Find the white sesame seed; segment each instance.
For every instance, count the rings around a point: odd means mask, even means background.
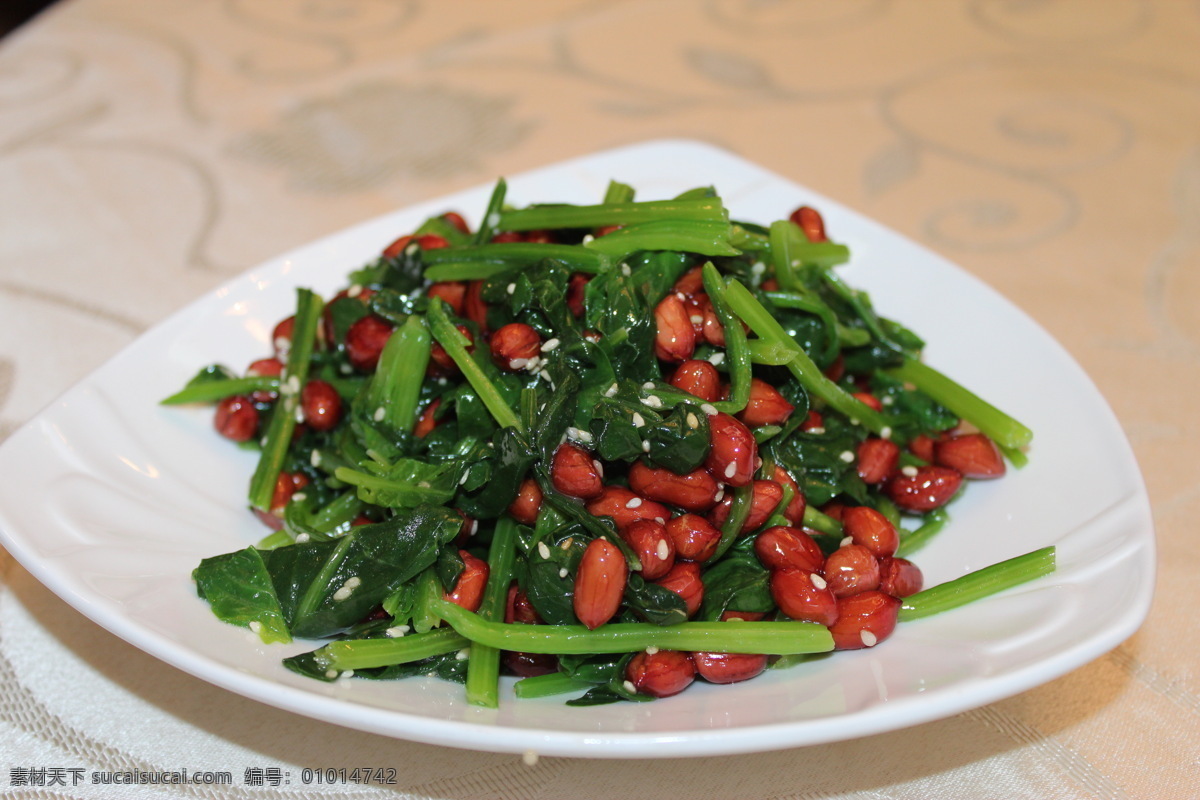
[[[714,498],[714,502],[720,502],[724,498],[725,490],[722,485],[718,490]]]
[[[347,288],[346,293],[347,297],[354,298],[359,296],[363,290],[363,286],[356,284],[352,284]]]
[[[717,366],[723,363],[725,356],[724,352],[719,351],[713,353],[709,356],[708,360],[712,365]]]
[[[368,457],[375,461],[380,462],[385,461],[378,452],[370,448],[365,451]]]
[[[290,349],[291,344],[291,340],[285,337],[278,337],[273,340],[273,344],[276,350],[278,351],[280,356],[286,356],[286,355]]]
[[[324,673],[326,678],[333,679],[338,677],[338,671],[333,669],[329,669]]]
[[[647,381],[642,384],[642,388],[647,390],[651,390],[655,388],[655,383],[652,381]]]
[[[300,533],[296,535],[295,540],[296,543],[307,543],[311,538],[309,534],[305,533]]]
[[[714,416],[719,413],[717,409],[712,405],[708,403],[705,403],[700,406],[701,411],[707,416]]]
[[[651,448],[650,442],[647,440],[642,440],[642,448],[643,452],[649,453]]]
[[[380,406],[381,407],[376,408],[372,416],[373,420],[377,422],[381,421],[385,418],[386,411],[384,407]]]
[[[861,424],[859,420],[855,418],[849,418],[850,425],[857,426]]]
[[[402,637],[409,632],[411,626],[405,625],[398,625],[390,627],[385,631],[385,635],[390,638],[398,638]]]
[[[354,677],[354,669],[348,669],[341,673],[340,678],[344,680]]]
[[[662,408],[663,404],[662,399],[655,395],[650,395],[642,400],[643,404],[651,408]]]
[[[427,481],[420,481],[417,486],[422,489],[427,489],[431,488],[431,484]]]
[[[815,573],[810,573],[810,580],[812,584],[816,589],[821,590],[827,588],[827,581],[821,576]]]
[[[901,468],[901,473],[907,477],[914,477],[918,475],[919,471],[916,466],[911,465],[907,465]]]
[[[626,509],[635,509],[641,506],[643,501],[638,497],[634,497],[627,501],[625,505]]]
[[[554,351],[560,344],[560,339],[556,338],[551,338],[542,344],[540,349],[542,353]]]
[[[493,228],[497,226],[500,220],[500,212],[494,212],[489,214],[486,220],[486,224],[488,228]]]
[[[641,413],[634,412],[632,416],[632,423],[634,427],[639,428],[644,427],[645,423],[644,418],[639,414]]]
[[[573,537],[568,537],[559,545],[561,550],[565,551],[569,550],[573,542]]]
[[[459,480],[458,485],[462,486],[467,482],[470,476],[470,472],[465,470]]]
[[[404,253],[410,256],[414,255],[419,249],[419,244],[415,241],[414,241],[408,245],[404,248]]]
[[[515,292],[516,287],[515,283],[509,283],[506,288],[506,293],[512,296]]]
[[[736,474],[737,470],[737,466],[736,462],[731,461],[726,467],[724,471],[724,476],[727,480],[731,478]]]
[[[594,236],[591,234],[585,234],[581,240],[581,245],[586,245],[594,241]]]
[[[479,526],[479,521],[476,519],[472,519],[468,529],[468,536],[473,536],[478,532]]]
[[[868,630],[864,629],[860,631],[860,639],[865,647],[871,647],[877,644],[877,638],[875,634]]]
[[[352,590],[348,589],[344,587],[338,589],[333,595],[333,599],[336,601],[342,601],[350,597],[352,593]]]
[[[314,467],[319,467],[321,460],[321,454],[319,450],[314,449],[310,455],[310,465]]]
[[[688,412],[686,419],[686,423],[690,428],[695,429],[699,427],[699,421],[697,417],[693,412]]]
[[[568,570],[564,567],[559,569],[558,574],[560,578],[566,578],[569,574]]]
[[[604,470],[603,465],[598,459],[593,459],[592,463],[599,477],[604,477]]]
[[[533,767],[538,763],[539,757],[537,752],[533,750],[526,750],[522,756],[522,760],[525,765],[529,767]]]
[[[854,461],[855,457],[854,453],[849,450],[844,450],[839,455],[839,459],[846,463],[851,463]]]
[[[766,264],[760,261],[754,263],[751,267],[751,273],[756,276],[762,275],[766,269]]]
[[[544,380],[551,383],[551,389],[555,389],[554,388],[551,377],[547,370],[544,369],[540,371],[539,376]],[[541,409],[544,410],[544,404]]]
[[[618,390],[618,384],[614,383],[605,391],[604,396],[610,398],[616,395]]]
[[[623,262],[620,267],[622,275],[627,277],[631,275],[632,271],[629,265]]]
[[[814,426],[807,431],[808,433],[816,435],[824,434],[827,430],[822,426]]]
[[[844,547],[853,544],[853,538],[849,536],[845,536],[839,543],[839,547]]]
[[[682,292],[676,292],[675,295],[679,300],[686,302],[689,298]]]
[[[645,651],[647,655],[654,655],[658,653],[659,649],[655,646],[651,645],[646,647]]]
[[[630,693],[636,693],[636,687],[630,680],[626,680],[621,684],[625,690]]]
[[[656,554],[659,560],[666,560],[670,555],[670,550],[665,539],[660,539],[656,547]]]
[[[540,556],[544,559],[549,559],[551,555],[549,548],[545,542],[538,542],[538,552]]]
[[[262,629],[262,625],[260,621],[256,620],[253,620],[248,623],[248,629],[255,633],[260,633]]]
[[[357,576],[353,576],[345,582],[345,586],[352,590],[356,588],[362,584],[361,578]]]
[[[892,434],[892,430],[889,426],[885,426],[880,430],[879,434],[881,438],[886,440],[890,438]]]
[[[294,416],[297,423],[303,423],[306,419],[304,410],[302,406],[296,406],[294,409]]]
[[[348,363],[343,363],[339,366],[339,370],[342,374],[347,375],[351,374],[354,370],[353,366]]]
[[[455,655],[455,659],[459,661],[463,661],[468,659],[470,654],[470,647],[466,647],[459,650]]]
[[[509,363],[510,369],[515,370],[523,369],[529,362],[529,359],[523,358],[514,358]]]
[[[893,405],[895,398],[891,395],[884,395],[880,400],[881,404],[885,406],[889,406]]]
[[[299,377],[295,375],[291,375],[282,389],[286,392],[285,393],[293,395],[299,393],[301,388]]]
[[[691,315],[688,320],[694,325],[699,325],[703,323],[704,319],[703,315]]]

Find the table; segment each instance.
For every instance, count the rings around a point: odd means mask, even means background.
[[[156,661],[87,621],[0,551],[0,779],[14,797],[598,797],[893,798],[942,797],[1180,798],[1196,796],[1200,755],[1200,686],[1190,610],[1200,602],[1195,410],[1200,380],[1200,59],[1200,6],[1169,0],[1031,3],[977,0],[803,2],[642,0],[421,3],[414,0],[172,0],[71,0],[0,43],[0,439],[154,323],[194,298],[269,256],[390,209],[599,149],[664,137],[688,137],[722,146],[882,221],[957,262],[1017,302],[1066,346],[1113,406],[1140,460],[1154,505],[1160,552],[1158,596],[1146,625],[1116,651],[1045,686],[945,721],[841,744],[726,758],[607,762],[548,757],[529,767],[519,757],[443,749],[349,731],[243,700]],[[85,785],[93,772],[181,769],[231,771],[232,788]],[[399,766],[396,784],[297,786],[302,767]]]

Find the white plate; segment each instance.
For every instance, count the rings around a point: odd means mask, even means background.
[[[769,223],[804,202],[820,207],[834,236],[853,248],[846,280],[869,290],[880,311],[909,324],[928,340],[926,359],[1034,429],[1030,464],[1000,481],[975,483],[953,509],[953,524],[916,557],[930,585],[1051,543],[1058,546],[1059,570],[1053,576],[958,610],[904,625],[878,649],[839,654],[733,686],[695,685],[680,696],[651,703],[570,708],[559,698],[517,701],[507,680],[498,711],[468,706],[460,686],[435,680],[317,682],[289,673],[279,659],[314,645],[263,646],[249,631],[220,623],[195,593],[190,574],[201,558],[245,547],[265,534],[242,501],[254,459],[213,434],[210,409],[161,408],[157,401],[176,390],[203,364],[220,361],[239,369],[268,352],[271,326],[291,311],[297,284],[331,295],[348,273],[428,216],[449,209],[481,214],[490,185],[387,215],[268,262],[202,298],[150,331],[10,437],[0,450],[0,526],[6,548],[48,587],[97,623],[174,666],[248,698],[345,726],[413,740],[483,750],[597,757],[664,757],[746,752],[842,740],[937,719],[1013,695],[1075,669],[1119,644],[1139,626],[1148,611],[1154,583],[1153,529],[1145,489],[1130,448],[1112,413],[1085,374],[1047,333],[1006,300],[950,263],[849,210],[724,151],[693,142],[658,141],[590,156],[511,178],[509,199],[518,205],[537,201],[597,202],[610,177],[635,185],[640,199],[662,198],[699,184],[716,186],[736,218]]]

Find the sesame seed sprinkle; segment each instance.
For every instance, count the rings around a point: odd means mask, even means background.
[[[560,339],[556,338],[551,338],[542,344],[540,349],[542,353],[554,351],[560,344]]]
[[[377,422],[382,421],[385,416],[386,412],[385,407],[381,406],[376,408],[372,416],[373,420]]]
[[[638,497],[634,497],[627,501],[625,505],[626,509],[635,509],[641,506],[643,501]]]
[[[703,323],[704,319],[703,315],[691,315],[688,320],[694,325],[699,325]]]
[[[644,427],[645,423],[644,418],[638,412],[634,412],[632,416],[632,423],[634,427],[639,428]]]
[[[652,381],[648,381],[642,384],[642,388],[647,390],[651,390],[655,388],[655,383]]]
[[[538,542],[538,552],[540,556],[544,559],[549,559],[551,555],[549,548],[545,542]]]
[[[849,450],[844,450],[839,455],[839,459],[846,463],[853,463],[855,456],[853,452]]]
[[[605,391],[604,395],[610,398],[616,395],[618,390],[618,384],[614,383]]]
[[[310,465],[314,467],[319,467],[321,460],[321,454],[319,450],[314,449],[310,455]]]
[[[901,468],[901,473],[907,477],[914,477],[919,473],[918,468],[912,465],[907,465]]]
[[[468,659],[470,654],[470,647],[466,647],[459,650],[455,655],[455,659],[458,661],[464,661]]]
[[[329,669],[324,673],[326,678],[330,679],[334,679],[338,677],[338,671],[333,669]]]
[[[409,632],[410,626],[405,624],[390,627],[385,631],[385,635],[390,638],[398,638],[402,637]]]
[[[821,576],[813,572],[810,576],[810,580],[812,584],[816,589],[821,590],[827,588],[827,581]]]
[[[356,284],[352,284],[347,288],[346,293],[347,297],[353,298],[358,297],[361,293],[363,289],[362,285]]]
[[[705,403],[700,406],[701,411],[707,416],[714,416],[719,413],[715,406],[708,403]]]
[[[307,543],[311,538],[309,534],[305,533],[300,533],[296,535],[295,540],[296,543]]]
[[[622,275],[627,277],[631,275],[632,271],[630,267],[627,263],[622,263],[620,267]]]
[[[709,357],[708,360],[712,365],[717,366],[723,363],[725,357],[725,353],[720,351],[712,353]]]
[[[658,654],[659,650],[656,646],[650,645],[645,648],[646,655],[653,655]]]
[[[886,440],[891,438],[892,430],[890,426],[885,426],[880,430],[879,434],[881,438]]]
[[[524,369],[529,362],[529,359],[523,358],[514,358],[509,363],[509,367],[513,370]]]
[[[699,424],[699,420],[695,414],[689,411],[686,418],[686,422],[689,427],[693,429],[698,428]]]
[[[509,283],[506,288],[506,294],[512,295],[515,293],[516,287],[515,283]]]
[[[559,578],[566,578],[569,573],[566,567],[561,567],[558,572]]]
[[[662,399],[655,395],[650,395],[642,400],[643,404],[651,408],[662,408],[663,404]]]
[[[727,480],[731,478],[736,474],[737,470],[737,466],[736,462],[731,461],[724,470],[724,476]]]
[[[670,554],[670,550],[665,539],[660,539],[656,547],[656,556],[661,560],[666,561]]]
[[[307,499],[307,494],[303,492],[297,492],[293,494],[291,500],[298,502],[302,502]]]
[[[827,430],[822,426],[814,426],[807,431],[808,433],[816,435],[824,434]]]
[[[255,633],[260,633],[262,629],[262,625],[260,621],[256,620],[253,620],[248,623],[248,629]]]
[[[853,544],[853,538],[849,536],[845,536],[839,543],[839,547],[844,547]]]
[[[860,631],[860,639],[865,647],[871,647],[877,644],[878,639],[874,633],[865,629]]]
[[[651,448],[650,442],[647,440],[642,440],[642,448],[643,452],[649,453]]]
[[[625,690],[630,693],[636,693],[636,687],[630,680],[626,680],[621,684]]]

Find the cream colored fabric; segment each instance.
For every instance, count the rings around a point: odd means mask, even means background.
[[[529,768],[517,757],[456,751],[348,731],[243,700],[160,664],[84,619],[0,552],[0,792],[13,797],[150,797],[679,798],[1186,798],[1200,795],[1200,680],[1194,611],[1200,603],[1196,451],[1200,450],[1200,57],[1200,5],[1176,0],[893,0],[446,2],[391,0],[69,0],[0,45],[0,438],[160,318],[265,258],[394,207],[598,149],[663,137],[697,138],[725,147],[894,227],[964,266],[1019,304],[1070,349],[1114,407],[1140,459],[1154,504],[1161,553],[1158,598],[1145,628],[1115,651],[1047,686],[939,723],[835,745],[699,761],[606,762],[548,758]],[[9,784],[16,768],[229,770],[234,787],[170,789]],[[396,767],[396,785],[300,787],[301,767]],[[247,786],[246,769],[287,771],[292,784]]]

